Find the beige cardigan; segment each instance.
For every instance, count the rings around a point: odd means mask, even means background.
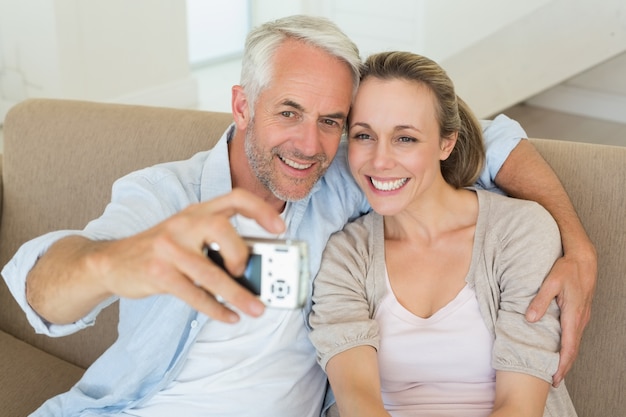
[[[514,199],[483,191],[477,191],[479,207],[471,266],[465,281],[475,289],[483,319],[495,340],[492,355],[493,369],[527,373],[550,383],[558,366],[560,339],[559,309],[555,301],[540,323],[530,324],[523,317],[528,305],[555,261],[561,254],[560,236],[555,222],[544,208],[533,202]],[[385,292],[384,226],[382,216],[371,213],[344,227],[343,231],[332,236],[325,250],[321,268],[314,282],[313,309],[309,319],[312,329],[310,337],[318,352],[318,359],[323,369],[331,357],[352,347],[368,344],[378,349],[378,325],[373,318]],[[564,384],[557,388],[551,388],[544,416],[569,417],[576,414]]]

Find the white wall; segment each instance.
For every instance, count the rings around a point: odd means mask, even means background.
[[[195,83],[190,73],[187,55],[186,20],[184,0],[48,0],[0,0],[0,121],[10,105],[29,97],[58,97],[89,100],[171,105],[194,107],[197,101]]]
[[[40,2],[12,0],[0,0],[0,120],[2,120],[5,112],[12,105],[34,94],[49,94],[54,95],[59,93],[60,77],[59,60],[55,38],[56,24],[50,17],[54,11],[54,5],[49,2]]]
[[[444,59],[443,64],[457,84],[457,89],[469,102],[480,116],[489,115],[527,99],[561,83],[617,55],[626,51],[626,3],[622,0],[552,0],[537,10],[450,58]]]
[[[243,50],[246,37],[250,27],[250,0],[186,0],[186,13],[188,40],[189,61],[192,67],[197,67],[215,64],[230,58],[241,56]]]
[[[480,117],[487,117],[562,83],[626,50],[626,2],[622,0],[529,0],[525,1],[467,0],[328,0],[309,1],[266,0],[258,3],[252,18],[254,24],[284,15],[295,13],[321,14],[330,17],[357,43],[363,56],[383,50],[397,49],[414,51],[435,59],[448,71],[455,83],[459,94],[466,99]],[[626,107],[615,105],[623,95],[618,93],[626,81],[626,63],[619,60],[608,69],[603,66],[567,83],[577,86],[580,82],[611,93],[603,106],[598,105],[598,100],[607,98],[606,94],[590,102],[588,93],[578,100],[572,100],[573,87],[568,88],[567,98],[555,101],[569,103],[580,102],[583,109],[611,107],[626,118]],[[558,110],[569,111],[567,107],[559,106]]]
[[[522,2],[494,0],[384,0],[251,0],[253,25],[281,16],[297,13],[321,14],[334,19],[357,44],[364,55],[385,49],[403,49],[416,51],[438,60],[449,71],[461,94],[481,116],[489,115],[565,82],[569,92],[581,87],[619,98],[625,97],[626,58],[617,58],[605,66],[593,67],[623,52],[626,47],[626,3],[622,0],[529,0]],[[27,97],[58,97],[186,107],[193,107],[197,102],[196,82],[190,73],[187,52],[185,0],[0,0],[0,120],[10,106]]]
[[[622,53],[613,58],[579,74],[554,87],[542,92],[525,101],[530,105],[568,113],[626,124],[626,53]]]
[[[567,85],[594,90],[607,93],[626,95],[626,53],[623,53],[579,75],[572,78],[565,83]]]
[[[331,18],[356,42],[364,56],[380,51],[393,49],[408,50],[425,55],[435,60],[440,61],[453,55],[532,12],[550,2],[552,0],[528,0],[521,2],[494,0],[439,0],[435,1],[421,0],[386,0],[382,2],[378,0],[322,0],[319,4],[317,11]]]

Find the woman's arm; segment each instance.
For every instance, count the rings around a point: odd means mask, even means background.
[[[562,339],[559,368],[554,376],[553,384],[557,386],[571,367],[577,355],[584,329],[589,321],[591,312],[591,303],[595,288],[597,273],[597,256],[593,245],[586,233],[564,188],[552,169],[528,140],[522,140],[512,151],[500,169],[495,179],[497,185],[508,194],[514,197],[538,202],[553,216],[560,230],[564,254],[556,262],[537,295],[529,307],[526,316],[529,321],[534,322],[540,319],[545,313],[551,301],[556,298],[561,310]]]
[[[548,395],[537,395],[536,386],[542,386],[541,381],[549,388],[559,364],[560,331],[559,310],[555,300],[551,302],[546,314],[536,323],[527,322],[524,315],[554,263],[562,253],[560,236],[556,222],[544,207],[536,203],[493,196],[494,205],[490,215],[491,223],[486,226],[492,235],[486,239],[485,252],[488,256],[487,265],[491,262],[494,266],[493,272],[487,269],[491,294],[498,306],[495,318],[495,337],[492,356],[492,364],[496,371],[496,401],[493,408],[500,413],[495,415],[515,415],[512,410],[526,413],[530,406],[544,410]],[[521,387],[517,391],[517,380]],[[482,300],[483,308],[488,306]],[[536,414],[518,414],[532,416]]]
[[[382,400],[377,358],[377,351],[371,346],[359,346],[347,350],[331,358],[326,367],[326,371],[335,396],[341,417],[390,417],[390,414],[385,411]]]
[[[494,407],[490,417],[542,417],[544,413],[545,405],[549,389],[549,384],[541,379],[525,374],[507,371],[496,371],[496,395],[494,403]]]

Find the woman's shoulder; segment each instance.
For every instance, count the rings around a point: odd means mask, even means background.
[[[365,214],[364,214],[350,222],[345,225],[343,229],[334,234],[369,234],[376,226],[380,222],[382,222],[382,216],[373,211],[371,211]]]
[[[520,199],[491,192],[482,190],[477,190],[481,212],[486,211],[489,215],[490,219],[499,219],[502,221],[525,221],[529,220],[538,221],[554,221],[549,212],[541,205],[535,201]]]
[[[560,234],[556,222],[549,212],[537,202],[509,197],[486,191],[478,191],[480,228],[486,237],[490,236],[500,242],[515,240],[520,241],[529,241],[546,240],[560,242]]]
[[[382,226],[383,222],[382,217],[374,211],[370,211],[345,225],[343,229],[336,232],[330,237],[327,247],[349,247],[359,252],[367,251],[367,248],[371,246],[372,242],[379,230],[382,234]]]

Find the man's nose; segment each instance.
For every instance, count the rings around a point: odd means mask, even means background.
[[[322,133],[318,122],[304,122],[301,126],[300,138],[298,142],[298,150],[304,155],[309,156],[313,156],[323,152],[322,145]]]

